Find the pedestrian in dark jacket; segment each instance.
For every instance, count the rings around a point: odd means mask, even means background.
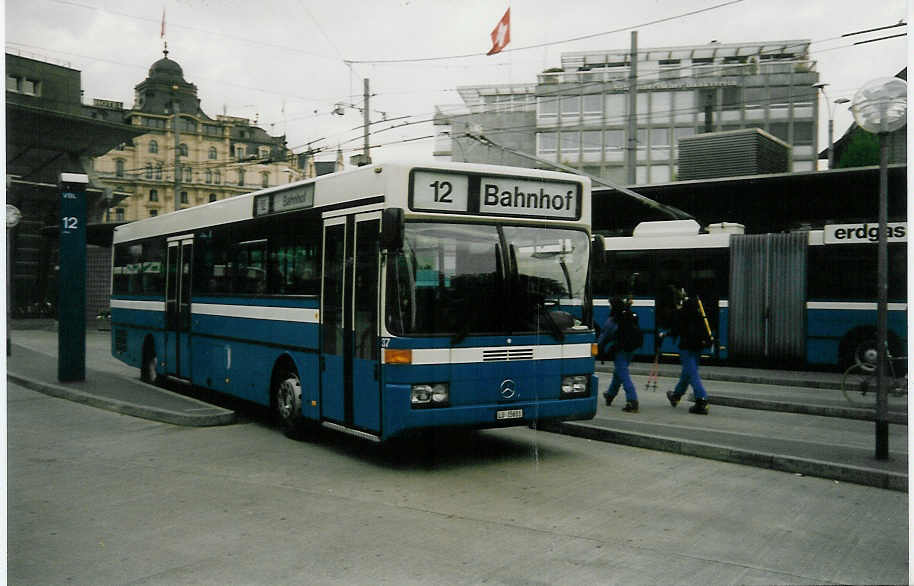
[[[630,343],[625,343],[631,328],[637,328],[637,321],[628,304],[621,297],[615,296],[610,301],[611,308],[609,317],[604,324],[598,342],[598,348],[602,349],[608,345],[612,348],[613,354],[614,369],[610,385],[604,395],[606,405],[610,406],[618,393],[620,386],[625,390],[626,403],[622,410],[629,413],[637,413],[639,409],[638,398],[635,387],[629,372],[629,367],[637,347],[632,348]]]
[[[696,403],[689,409],[689,413],[708,414],[708,395],[702,383],[698,370],[700,353],[705,348],[709,347],[712,341],[709,326],[701,306],[700,299],[695,295],[682,298],[681,306],[677,310],[676,317],[671,334],[678,337],[681,365],[681,373],[674,390],[667,392],[667,397],[673,407],[677,405],[689,386],[693,388]]]

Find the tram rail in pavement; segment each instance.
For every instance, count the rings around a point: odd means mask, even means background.
[[[875,461],[875,432],[866,410],[849,406],[840,391],[840,373],[810,373],[712,366],[702,366],[701,373],[711,396],[711,415],[689,414],[686,400],[673,409],[664,394],[676,381],[679,365],[662,363],[657,391],[644,390],[650,364],[634,363],[631,370],[639,392],[640,412],[635,415],[621,412],[624,396],[620,393],[613,407],[604,406],[602,397],[594,420],[547,425],[542,429],[612,443],[670,452],[903,491],[907,491],[907,400],[892,399],[889,460]],[[52,323],[44,326],[14,324],[11,333],[13,354],[8,357],[8,379],[41,392],[117,412],[178,425],[208,426],[230,424],[235,418],[234,411],[139,381],[138,371],[119,362],[110,355],[110,333],[87,330],[87,381],[61,384],[56,381],[57,334]],[[610,364],[597,363],[601,394],[611,379]]]

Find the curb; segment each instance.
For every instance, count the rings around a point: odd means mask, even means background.
[[[568,422],[543,425],[541,429],[576,437],[703,458],[823,478],[903,492],[908,491],[908,478],[904,474],[852,466],[844,466],[817,460],[759,452],[667,437],[614,430],[583,423]]]
[[[175,411],[133,404],[108,398],[103,398],[81,391],[57,385],[42,382],[10,372],[7,372],[7,379],[32,390],[51,396],[68,400],[127,415],[176,425],[198,427],[218,426],[232,424],[235,420],[235,412],[228,411],[185,397],[184,399],[199,403],[202,409],[221,411],[221,413],[192,415]],[[162,388],[156,390],[162,392]]]
[[[763,399],[754,399],[715,394],[708,397],[710,404],[722,406],[791,413],[870,421],[876,421],[874,409],[803,404],[783,401],[775,401]],[[889,411],[887,415],[887,422],[890,424],[907,426],[907,413],[898,411]]]
[[[703,365],[701,372],[701,380],[709,380],[755,384],[801,387],[819,389],[841,390],[841,385],[840,381],[819,380],[806,378],[802,379],[793,379],[763,374],[745,374],[720,372]],[[649,375],[652,367],[642,364],[631,363],[630,368],[630,373],[636,375]],[[602,372],[611,375],[613,371],[611,364],[597,364],[595,369],[598,374]],[[661,369],[660,376],[671,378],[677,378],[679,374],[678,370],[665,373]]]

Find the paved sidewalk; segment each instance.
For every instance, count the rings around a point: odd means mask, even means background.
[[[711,413],[706,416],[689,414],[687,401],[672,409],[664,392],[674,386],[679,365],[662,364],[656,392],[644,389],[651,364],[634,363],[632,369],[641,405],[640,414],[623,414],[624,395],[620,394],[612,408],[604,406],[602,399],[595,419],[549,426],[548,430],[603,441],[733,462],[897,490],[907,491],[907,398],[891,399],[890,460],[875,460],[875,428],[870,410],[850,407],[840,390],[840,374],[777,371],[701,365],[701,373],[711,397]],[[233,411],[139,381],[137,369],[124,365],[110,355],[110,333],[87,330],[87,379],[81,383],[57,383],[57,333],[51,324],[11,330],[12,353],[8,361],[8,378],[35,390],[122,413],[180,425],[208,426],[229,424],[236,418]],[[611,379],[611,363],[597,364],[601,394]]]
[[[597,416],[589,421],[562,423],[548,429],[591,439],[720,460],[902,491],[907,491],[908,454],[906,398],[893,399],[891,415],[898,424],[889,425],[889,460],[875,460],[875,424],[860,416],[872,417],[868,410],[850,407],[840,390],[827,388],[827,381],[837,376],[829,373],[785,373],[777,371],[750,371],[740,374],[744,379],[767,382],[733,382],[725,380],[730,373],[714,367],[701,366],[701,373],[711,399],[710,415],[705,416],[688,413],[689,404],[685,399],[674,409],[664,394],[675,385],[678,366],[668,364],[659,378],[656,391],[645,390],[648,375],[632,374],[639,396],[640,412],[636,414],[623,413],[624,392],[620,391],[612,407],[605,406],[601,396],[611,379],[611,370],[598,364],[601,395]],[[819,384],[816,388],[790,386],[784,381],[795,382],[805,375]],[[635,373],[650,371],[637,364],[632,366]]]
[[[233,423],[235,412],[143,382],[139,379],[139,370],[127,366],[110,356],[109,336],[107,332],[87,331],[86,352],[86,380],[79,382],[60,383],[57,379],[57,331],[45,329],[16,330],[11,332],[12,345],[8,363],[7,377],[20,385],[50,395],[133,416],[184,426],[212,426]]]

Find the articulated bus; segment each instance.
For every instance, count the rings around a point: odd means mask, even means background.
[[[705,354],[720,361],[763,366],[846,366],[871,356],[876,347],[878,222],[827,225],[819,229],[777,234],[744,234],[743,226],[731,223],[712,224],[704,234],[693,219],[640,223],[629,237],[597,237],[605,250],[603,263],[596,263],[593,278],[595,324],[601,324],[608,314],[608,296],[631,295],[646,341],[638,353],[646,357],[678,353],[673,340],[655,335],[671,326],[675,309],[674,289],[683,288],[701,299],[717,343]],[[890,352],[896,356],[903,355],[907,337],[906,248],[906,224],[891,222],[888,226],[888,341]]]
[[[419,166],[380,164],[263,190],[117,227],[114,237],[112,289],[112,354],[138,369],[146,382],[168,376],[273,408],[284,433],[293,436],[316,424],[377,441],[438,427],[488,428],[593,417],[597,408],[590,270],[590,179],[563,173],[484,165],[450,164]]]

